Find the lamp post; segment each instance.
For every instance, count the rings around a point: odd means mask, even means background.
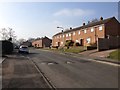
[[[63,38],[64,32],[64,28],[62,27],[58,27],[56,28],[61,28],[62,29],[62,33],[63,41],[63,47],[64,45],[64,36]]]

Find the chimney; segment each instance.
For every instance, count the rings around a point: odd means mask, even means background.
[[[72,29],[72,27],[69,28]]]
[[[100,17],[100,21],[104,20],[103,19],[103,17]]]
[[[85,24],[86,23],[83,23],[83,27]]]

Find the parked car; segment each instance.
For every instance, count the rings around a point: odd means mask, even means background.
[[[29,51],[28,46],[22,45],[19,47],[19,53],[29,53]]]

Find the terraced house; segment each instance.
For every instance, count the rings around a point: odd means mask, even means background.
[[[71,41],[79,43],[82,46],[89,46],[95,44],[99,45],[100,46],[109,48],[112,47],[110,48],[115,48],[119,46],[118,43],[119,45],[118,40],[120,39],[118,39],[120,35],[120,24],[118,20],[114,17],[109,18],[105,19],[104,20],[102,16],[99,21],[86,24],[84,23],[82,24],[84,25],[76,28],[70,29],[69,30],[58,33],[53,36],[52,45],[53,46],[64,46],[67,39],[68,40],[73,40]]]

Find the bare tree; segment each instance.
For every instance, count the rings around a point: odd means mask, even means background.
[[[16,42],[16,38],[15,31],[11,30],[13,29],[8,27],[8,29],[4,28],[1,29],[0,33],[3,40],[9,40],[14,42],[15,40]]]
[[[22,38],[18,40],[19,45],[20,45],[27,40],[24,39]]]
[[[2,28],[0,32],[1,36],[1,37],[3,40],[7,40],[8,38],[8,34],[6,33],[8,33],[6,28]]]

